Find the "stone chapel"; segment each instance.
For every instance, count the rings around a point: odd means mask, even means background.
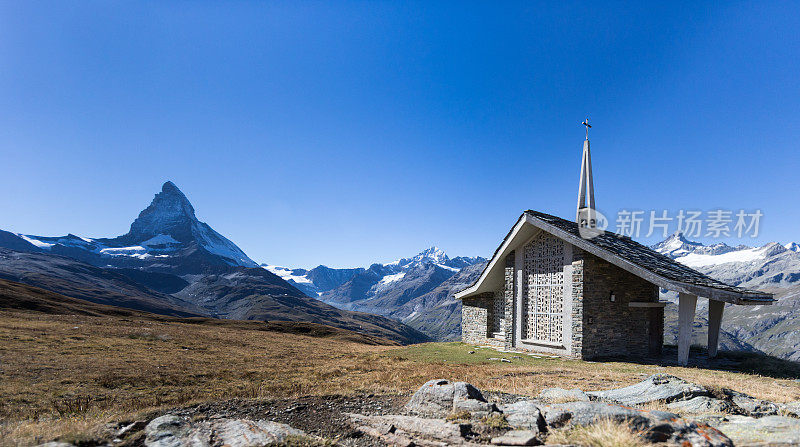
[[[571,221],[533,210],[524,211],[495,252],[476,282],[454,296],[462,301],[462,339],[465,343],[496,346],[509,350],[533,351],[581,359],[609,357],[637,357],[660,356],[664,337],[664,302],[659,301],[659,289],[679,292],[679,316],[678,363],[687,365],[697,297],[709,299],[708,354],[713,358],[717,352],[720,326],[725,305],[765,305],[774,302],[771,294],[734,287],[713,279],[624,236],[597,228],[587,120],[587,136],[584,142],[576,221]]]

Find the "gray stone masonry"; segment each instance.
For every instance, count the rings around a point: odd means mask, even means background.
[[[462,304],[462,341],[465,343],[480,345],[504,346],[503,341],[491,337],[489,333],[490,328],[489,324],[490,312],[493,307],[494,293],[485,293],[476,296],[463,299]]]
[[[608,356],[623,356],[640,357],[648,355],[651,332],[656,325],[660,328],[654,336],[661,340],[663,336],[663,317],[658,325],[651,323],[651,318],[659,313],[650,308],[629,307],[629,302],[658,302],[658,288],[651,283],[591,254],[583,252],[583,257],[582,340],[581,357],[585,359]],[[611,301],[612,291],[616,300]]]
[[[513,250],[506,258],[504,274],[505,284],[504,294],[505,308],[505,325],[504,330],[505,334],[504,349],[509,350],[513,348],[514,305],[514,295],[515,291],[514,284],[514,275],[515,253]]]

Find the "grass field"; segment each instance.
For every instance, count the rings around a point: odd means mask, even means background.
[[[459,343],[433,343],[403,347],[374,345],[374,341],[339,331],[312,331],[312,335],[281,332],[262,323],[196,324],[131,317],[51,315],[0,311],[0,443],[26,445],[89,431],[108,421],[117,421],[176,405],[233,398],[261,398],[363,393],[407,395],[432,377],[468,381],[482,389],[534,395],[543,387],[602,389],[628,385],[656,372],[667,372],[708,386],[727,387],[778,402],[800,399],[800,384],[791,378],[797,372],[759,358],[742,357],[740,372],[616,362],[596,363],[504,353]],[[509,359],[510,363],[488,359],[502,357]]]

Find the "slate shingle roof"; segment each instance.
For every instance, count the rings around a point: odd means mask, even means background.
[[[657,276],[671,282],[718,290],[726,294],[737,296],[737,301],[769,303],[773,301],[771,294],[742,288],[729,285],[709,277],[625,236],[607,231],[591,239],[583,239],[579,232],[577,223],[548,214],[528,209],[524,214],[542,223],[544,227],[549,226],[567,233],[566,235],[554,233],[555,236],[560,237],[574,244],[590,244],[606,254],[615,257]],[[496,256],[514,230],[512,229],[492,257]]]

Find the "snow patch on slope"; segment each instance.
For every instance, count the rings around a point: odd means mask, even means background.
[[[35,246],[42,249],[49,249],[56,244],[53,243],[49,243],[38,240],[26,235],[20,234],[18,234],[18,236]]]
[[[312,281],[308,279],[306,275],[295,275],[293,270],[288,268],[279,266],[271,265],[263,265],[262,263],[262,267],[274,274],[278,276],[287,281],[292,281],[296,283],[301,283],[312,284]]]
[[[734,262],[751,262],[757,260],[766,258],[764,247],[755,248],[733,251],[727,253],[714,255],[692,253],[676,258],[678,262],[690,267],[717,265]]]
[[[141,243],[140,245],[149,247],[151,246],[162,245],[179,244],[179,242],[172,237],[168,235],[163,234],[159,234]]]
[[[379,284],[386,284],[399,281],[404,278],[406,273],[404,272],[400,272],[400,273],[389,275],[384,276],[379,282]]]

